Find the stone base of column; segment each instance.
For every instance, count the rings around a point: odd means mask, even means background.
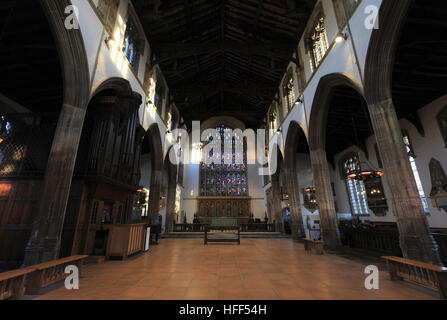
[[[31,240],[28,244],[25,249],[25,255],[23,265],[23,267],[31,266],[37,264],[58,259],[59,255],[60,245],[60,240],[57,238],[45,238],[47,239],[35,240]]]
[[[403,235],[399,235],[402,252],[404,257],[408,259],[425,262],[431,264],[435,265],[444,266],[439,256],[437,243],[431,235],[427,235],[426,237],[421,237],[421,235]]]
[[[329,253],[335,253],[335,254],[344,252],[344,248],[340,240],[339,231],[337,230],[322,230],[322,235],[324,250]]]

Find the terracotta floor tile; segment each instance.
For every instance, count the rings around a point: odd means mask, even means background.
[[[163,298],[180,299],[185,298],[186,288],[177,288],[166,287],[162,288],[157,288],[154,292],[152,296],[152,298],[159,299],[159,298]]]
[[[309,254],[304,251],[303,245],[287,239],[243,239],[240,246],[214,244],[205,247],[202,239],[161,239],[159,246],[152,246],[150,252],[122,261],[108,261],[102,264],[84,266],[84,276],[80,280],[81,290],[68,292],[63,284],[40,296],[30,297],[39,300],[106,300],[129,299],[178,300],[212,300],[216,299],[255,300],[286,299],[294,300],[307,299],[355,299],[387,300],[438,299],[437,292],[404,282],[392,282],[386,272],[380,271],[380,291],[367,291],[364,286],[364,268],[375,261],[362,261],[362,263],[332,254],[319,255]]]
[[[192,279],[190,283],[190,287],[198,288],[198,287],[202,288],[204,287],[213,288],[217,288],[218,286],[218,279]]]
[[[218,290],[217,288],[203,287],[192,287],[187,289],[185,296],[186,298],[195,299],[207,299],[212,300],[217,299],[218,294]]]
[[[277,292],[272,289],[247,289],[246,291],[248,295],[248,298],[252,300],[279,300],[281,299]]]

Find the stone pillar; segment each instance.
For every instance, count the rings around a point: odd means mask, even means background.
[[[163,170],[153,170],[151,177],[150,189],[149,202],[149,211],[150,223],[153,225],[158,225],[158,215],[160,208],[160,200],[161,190],[163,178]]]
[[[284,169],[284,178],[283,180],[286,186],[286,189],[289,196],[289,200],[291,216],[291,224],[292,238],[295,240],[301,240],[305,238],[305,234],[301,209],[301,205],[299,195],[299,191],[296,170]]]
[[[321,233],[325,249],[329,251],[338,252],[344,250],[340,239],[340,233],[338,227],[335,206],[331,184],[331,182],[326,153],[324,149],[310,150],[311,163],[316,190],[316,196],[318,203]]]
[[[31,236],[25,250],[24,266],[28,266],[39,263],[52,260],[57,259],[59,255],[61,236],[74,168],[85,115],[85,110],[77,107],[65,104],[62,108],[59,119],[48,161],[42,189],[42,193],[33,225]]]
[[[276,232],[285,233],[284,221],[283,220],[282,213],[281,200],[282,202],[281,196],[281,192],[279,182],[279,177],[278,175],[274,175],[273,177],[272,175],[272,200],[275,223],[275,228]]]
[[[90,92],[90,78],[87,58],[82,35],[80,29],[67,30],[64,23],[66,18],[65,11],[66,7],[72,3],[68,0],[39,0],[52,29],[59,55],[62,68],[64,88],[63,104],[48,160],[47,167],[42,187],[42,192],[30,238],[25,250],[24,265],[30,265],[57,258],[59,254],[60,244],[62,231],[76,157]]]
[[[400,245],[405,258],[421,261],[437,265],[442,265],[438,251],[438,247],[430,232],[427,219],[417,187],[407,152],[405,147],[399,122],[391,99],[386,100],[369,106],[369,111],[385,173],[389,188],[394,214],[396,218],[400,237]]]
[[[175,206],[177,186],[177,178],[176,180],[177,172],[177,167],[172,165],[169,171],[168,191],[167,194],[166,217],[166,232],[172,232],[173,230],[174,219],[175,213]]]

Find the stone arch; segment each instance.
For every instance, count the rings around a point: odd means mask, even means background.
[[[367,100],[378,147],[390,192],[390,199],[393,205],[393,209],[399,231],[400,246],[404,257],[410,259],[417,260],[437,265],[442,265],[439,255],[438,246],[430,232],[428,221],[423,207],[404,143],[398,117],[393,100],[393,80],[395,61],[398,54],[399,43],[405,34],[403,30],[411,13],[412,6],[417,1],[407,0],[398,1],[384,0],[379,11],[380,22],[380,28],[372,32],[365,64],[365,96]],[[405,93],[410,93],[409,89]]]
[[[277,153],[277,168],[275,172],[271,175],[272,195],[273,212],[272,217],[275,223],[275,228],[277,232],[285,233],[285,227],[284,222],[282,216],[282,202],[281,181],[281,177],[284,159],[282,152],[279,147],[274,151],[272,151]]]
[[[298,140],[304,138],[307,144],[306,136],[303,129],[299,123],[295,121],[291,121],[289,125],[285,142],[284,153],[283,176],[287,177],[284,181],[284,185],[287,191],[289,198],[291,217],[291,224],[292,238],[298,240],[304,238],[305,234],[301,209],[301,206],[298,177],[296,167],[296,155],[298,147]]]
[[[175,207],[177,186],[177,182],[178,166],[171,162],[169,156],[167,156],[164,161],[164,169],[167,170],[168,184],[167,188],[166,211],[165,232],[172,232],[175,219]],[[170,147],[167,154],[169,155],[170,152],[173,147]]]
[[[412,0],[402,0],[398,1],[388,0],[384,0],[379,11],[379,19],[380,28],[373,30],[370,40],[365,66],[364,78],[365,92],[365,96],[369,105],[373,105],[389,99],[392,97],[391,91],[395,52],[408,11],[412,3]]]
[[[297,122],[292,120],[289,125],[285,142],[284,155],[284,168],[291,169],[295,167],[295,163],[294,161],[298,139],[300,135],[306,137],[305,130],[302,125]],[[306,139],[306,143],[308,143],[307,138]]]
[[[49,22],[51,26],[59,55],[63,74],[64,88],[64,93],[63,104],[84,109],[87,107],[90,94],[90,82],[88,61],[82,34],[80,29],[66,30],[64,23],[66,18],[65,7],[72,5],[71,0],[39,0],[42,6]]]
[[[363,90],[360,84],[346,75],[336,73],[338,74],[330,74],[321,78],[315,93],[309,120],[309,148],[312,150],[324,149],[326,141],[325,132],[326,134],[326,125],[329,108],[332,96],[336,87],[342,85],[350,87],[354,89],[363,97]]]
[[[245,130],[246,127],[244,123],[238,119],[230,116],[218,116],[216,117],[212,117],[201,123],[201,132],[202,132],[207,129],[213,129],[222,124],[229,127],[228,128]]]
[[[83,39],[80,29],[68,30],[65,26],[65,20],[67,16],[65,12],[66,7],[73,4],[68,0],[41,0],[40,3],[46,16],[53,34],[60,59],[63,82],[63,104],[47,164],[44,181],[42,185],[42,195],[40,199],[30,239],[25,250],[24,265],[31,265],[41,262],[55,259],[58,257],[61,244],[61,237],[69,195],[70,188],[83,124],[90,94],[90,75],[87,56]],[[50,218],[53,223],[49,225],[45,222]]]
[[[150,184],[149,207],[149,216],[150,222],[154,225],[158,225],[158,215],[160,203],[160,197],[163,178],[163,171],[164,167],[163,156],[163,150],[160,130],[158,124],[154,123],[148,129],[145,134],[143,143],[149,148],[151,155],[151,179]]]
[[[130,96],[134,93],[133,92],[131,85],[129,81],[123,78],[117,77],[113,77],[105,79],[102,82],[97,85],[92,95],[91,96],[92,98],[97,95],[103,92],[111,90],[116,92],[119,96]]]

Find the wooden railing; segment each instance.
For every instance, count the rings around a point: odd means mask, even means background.
[[[447,299],[447,268],[416,261],[397,257],[387,256],[381,257],[386,260],[389,273],[390,273],[391,280],[407,280],[438,289],[441,299]]]
[[[447,266],[447,234],[434,233],[433,236],[438,245],[438,249],[440,257],[444,265]]]
[[[82,274],[82,268],[84,260],[89,256],[86,255],[78,255],[65,258],[59,259],[28,267],[29,270],[33,270],[33,272],[29,277],[28,282],[26,286],[26,294],[31,295],[36,295],[40,294],[41,289],[66,278],[68,274],[65,273],[66,267],[73,265],[77,267],[79,272],[79,276],[83,275]]]
[[[344,229],[342,232],[342,236],[345,240],[345,244],[352,248],[358,248],[381,254],[397,256],[401,257],[402,255],[399,242],[399,235],[398,230],[389,228],[385,229],[377,229],[373,228],[367,229],[360,228],[358,229]],[[437,243],[440,257],[443,263],[447,266],[447,234],[438,233],[432,233],[433,237]]]
[[[375,252],[379,254],[387,254],[397,256],[403,256],[399,244],[399,235],[397,231],[393,230],[362,229],[352,229],[344,233],[348,246],[352,248],[362,249],[371,251]]]
[[[174,227],[173,231],[176,232],[204,232],[207,225],[208,226],[211,224],[175,224]]]
[[[239,224],[241,232],[275,232],[275,228],[274,224],[256,223],[248,223],[246,224]],[[173,231],[176,232],[204,232],[207,226],[210,226],[210,224],[175,224]]]
[[[21,299],[24,293],[24,287],[27,276],[35,270],[31,269],[21,269],[2,273],[0,273],[0,300],[12,299],[17,300]]]
[[[134,224],[111,225],[107,248],[106,257],[108,260],[111,257],[121,257],[124,261],[129,256],[144,250],[144,246],[146,237],[146,229],[148,225],[144,223]]]
[[[246,224],[240,224],[241,230],[241,232],[275,232],[275,228],[274,224],[258,223],[250,223]]]

